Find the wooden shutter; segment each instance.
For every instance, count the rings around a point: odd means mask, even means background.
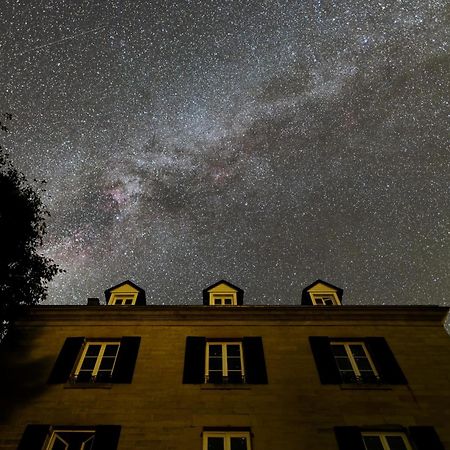
[[[365,447],[359,427],[345,426],[340,427],[336,427],[334,428],[336,440],[337,440],[339,450],[365,450]]]
[[[406,378],[396,360],[384,337],[370,337],[364,339],[371,357],[377,369],[382,382],[388,384],[407,384]]]
[[[116,450],[118,445],[121,428],[121,426],[117,425],[97,425],[96,427],[93,450]]]
[[[320,380],[322,384],[341,384],[341,378],[331,347],[329,337],[319,336],[310,336],[309,339],[311,348],[314,358],[319,375]]]
[[[250,384],[267,384],[268,382],[262,339],[261,337],[244,337],[242,342],[246,382]]]
[[[134,371],[141,339],[140,337],[122,337],[113,373],[111,379],[113,383],[131,383],[132,381]]]
[[[58,356],[49,378],[48,383],[52,384],[65,383],[74,369],[75,364],[85,339],[84,337],[68,337],[66,340]]]
[[[50,425],[36,425],[27,425],[23,434],[17,450],[41,450],[44,444],[46,438],[49,432]]]
[[[438,436],[434,428],[430,426],[415,426],[409,428],[410,436],[417,450],[445,450],[445,449]]]
[[[188,336],[186,340],[185,359],[184,363],[183,382],[185,384],[201,384],[205,382],[205,363],[206,341],[206,337],[200,337]]]

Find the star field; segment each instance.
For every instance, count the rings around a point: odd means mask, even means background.
[[[55,1],[7,0],[0,10],[1,35],[0,46],[0,111],[12,112],[11,133],[3,140],[14,162],[31,179],[46,179],[45,203],[51,213],[43,252],[66,270],[51,282],[47,303],[83,304],[88,296],[102,296],[103,290],[127,278],[145,288],[150,304],[201,304],[201,289],[224,277],[246,291],[246,304],[299,304],[301,289],[320,277],[344,289],[344,304],[449,304],[449,183],[448,116],[449,112],[448,5],[441,0],[375,1],[344,0],[276,1],[179,1],[99,0]]]

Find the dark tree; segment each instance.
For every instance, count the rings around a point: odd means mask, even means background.
[[[46,229],[45,218],[49,215],[45,208],[37,191],[27,181],[24,175],[13,166],[6,151],[0,146],[0,288],[0,340],[16,317],[21,305],[34,305],[42,301],[46,298],[48,282],[61,270],[51,259],[39,254],[39,249],[42,244]],[[6,132],[6,126],[2,123],[2,130]],[[10,120],[10,115],[3,116]]]

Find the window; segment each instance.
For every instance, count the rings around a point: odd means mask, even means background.
[[[366,450],[412,450],[412,449],[405,434],[397,432],[362,432],[362,436],[363,440]]]
[[[211,294],[210,299],[210,305],[220,306],[224,306],[237,305],[236,295],[233,293],[229,293],[227,294]]]
[[[49,383],[54,384],[70,382],[75,383],[131,383],[140,343],[140,337],[126,336],[119,339],[89,339],[82,337],[73,337],[67,338],[59,354],[49,378]]]
[[[396,426],[390,426],[383,430],[371,429],[373,430],[364,429],[354,426],[339,426],[334,428],[335,435],[339,450],[440,450],[444,450],[444,446],[434,428],[430,426],[412,426],[408,428]]]
[[[110,381],[120,346],[120,342],[111,342],[87,341],[84,346],[81,357],[71,379],[76,382],[83,382]]]
[[[337,296],[333,293],[321,294],[311,293],[311,298],[313,306],[314,305],[328,306],[333,305],[340,305],[340,302]]]
[[[48,443],[45,447],[45,450],[92,450],[95,438],[95,430],[54,430],[51,435]]]
[[[349,338],[333,338],[321,336],[315,336],[309,338],[311,348],[319,375],[322,384],[355,384],[360,383],[371,384],[375,383],[394,384],[407,384],[407,381],[385,339],[381,337]]]
[[[344,383],[370,382],[369,383],[377,382],[379,379],[377,371],[363,342],[331,342],[331,347],[341,378]]]
[[[33,424],[26,427],[17,450],[116,450],[118,445],[120,435],[121,427],[117,425],[78,426],[54,426]]]
[[[226,431],[228,432],[203,432],[203,450],[251,450],[250,439],[250,432]]]
[[[243,361],[242,342],[207,342],[206,349],[205,382],[220,382],[241,383],[245,381],[244,365]]]
[[[226,383],[267,384],[267,375],[262,341],[261,337],[246,337],[239,339],[208,339],[204,337],[188,336],[186,340],[186,346],[183,379],[184,384],[222,384]]]
[[[137,294],[112,294],[108,304],[111,305],[135,305],[136,303],[137,298]]]

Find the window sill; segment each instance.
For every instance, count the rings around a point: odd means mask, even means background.
[[[251,388],[250,386],[241,384],[204,384],[206,385],[201,385],[200,388],[202,390],[250,390]]]
[[[392,390],[392,388],[390,385],[376,384],[353,384],[347,383],[349,384],[340,384],[341,391],[342,390]]]
[[[64,385],[64,389],[110,389],[114,386],[113,385],[112,383],[67,383]]]

